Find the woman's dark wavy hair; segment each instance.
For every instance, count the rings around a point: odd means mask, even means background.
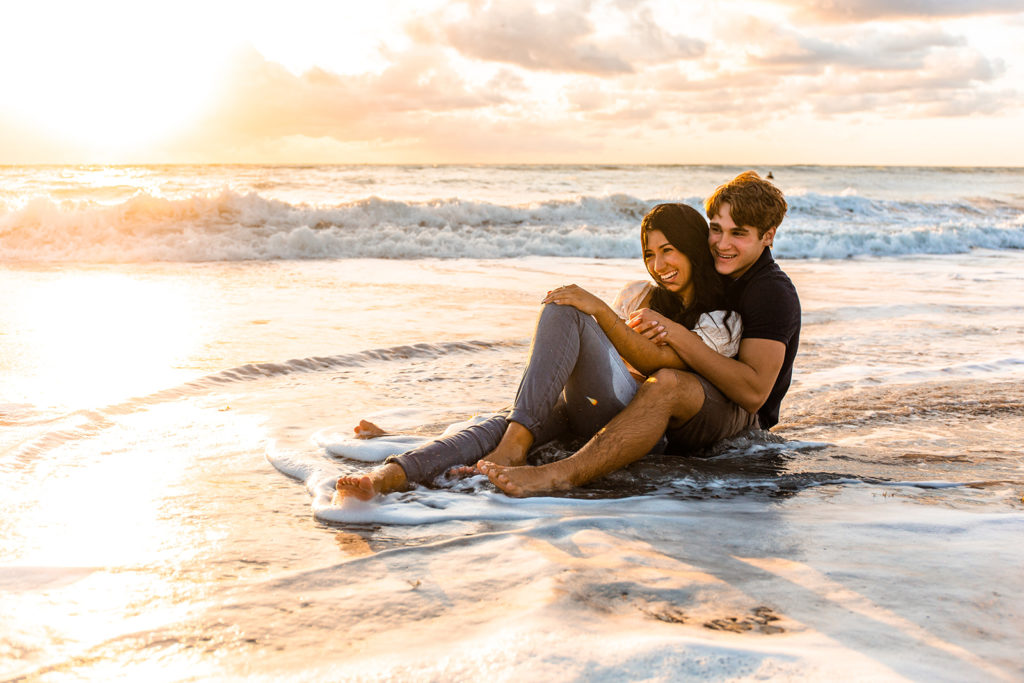
[[[650,304],[652,309],[691,329],[695,326],[701,314],[725,308],[725,296],[721,278],[715,269],[708,243],[709,228],[707,222],[700,212],[685,204],[666,203],[655,206],[643,219],[641,226],[642,249],[646,252],[649,231],[660,231],[668,242],[687,257],[691,266],[691,279],[694,285],[694,298],[690,306],[685,306],[680,298],[658,283],[654,289]],[[648,267],[649,274],[656,280]]]

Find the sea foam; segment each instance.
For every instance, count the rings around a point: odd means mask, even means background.
[[[646,210],[663,199],[642,199],[631,195],[583,196],[511,205],[455,198],[426,201],[403,201],[373,197],[332,205],[295,204],[253,193],[242,194],[226,190],[176,199],[140,194],[118,204],[36,198],[16,207],[0,208],[0,252],[7,261],[82,261],[86,262],[203,261],[363,258],[415,259],[424,258],[516,258],[526,256],[562,256],[596,258],[639,258],[638,226]],[[776,255],[783,258],[826,258],[961,253],[973,248],[1024,249],[1024,208],[1011,202],[994,200],[904,201],[870,199],[844,194],[803,193],[790,197],[790,210],[776,241]],[[699,209],[701,199],[691,196],[683,201]]]

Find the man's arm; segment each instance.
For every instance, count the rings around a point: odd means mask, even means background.
[[[644,375],[649,375],[659,369],[668,368],[685,370],[689,367],[681,358],[677,351],[669,345],[659,345],[634,330],[611,309],[606,307],[606,310],[594,316],[598,323],[620,355],[633,367]]]
[[[729,398],[750,413],[758,411],[769,396],[784,362],[787,345],[780,341],[760,338],[746,338],[741,341],[737,358],[726,357],[706,345],[697,334],[655,312],[646,309],[637,312],[629,321],[629,326],[646,339],[665,344],[677,354],[688,368],[707,379]]]
[[[735,359],[726,357],[713,351],[694,334],[670,334],[666,336],[667,343],[694,371],[703,376],[733,401],[750,413],[756,413],[766,401],[771,392],[785,359],[786,344],[775,340],[755,338],[746,338],[741,341],[738,355]]]

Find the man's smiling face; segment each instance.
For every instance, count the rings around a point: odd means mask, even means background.
[[[733,279],[739,278],[757,261],[764,249],[772,245],[775,229],[771,229],[759,236],[756,228],[752,226],[736,226],[730,214],[731,206],[727,203],[722,203],[718,212],[711,218],[709,234],[709,244],[717,272]]]

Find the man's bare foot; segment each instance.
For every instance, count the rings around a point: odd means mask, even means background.
[[[376,495],[382,495],[396,491],[404,490],[408,482],[405,473],[401,466],[394,463],[389,463],[373,470],[367,474],[340,476],[336,484],[336,496],[339,500],[349,497],[353,497],[367,502]]]
[[[369,439],[384,436],[388,433],[375,424],[366,420],[361,420],[358,425],[354,428],[355,437],[361,439]]]
[[[486,455],[476,463],[476,471],[482,474],[481,464],[486,463],[501,466],[517,466],[524,465],[530,448],[534,440],[533,434],[524,426],[511,420],[501,440],[495,449]]]
[[[559,464],[558,462],[540,466],[516,466],[510,467],[498,465],[482,460],[477,466],[480,471],[487,476],[492,483],[508,495],[515,497],[526,497],[538,495],[552,491],[570,489],[573,485],[563,473],[561,467],[552,467]]]

